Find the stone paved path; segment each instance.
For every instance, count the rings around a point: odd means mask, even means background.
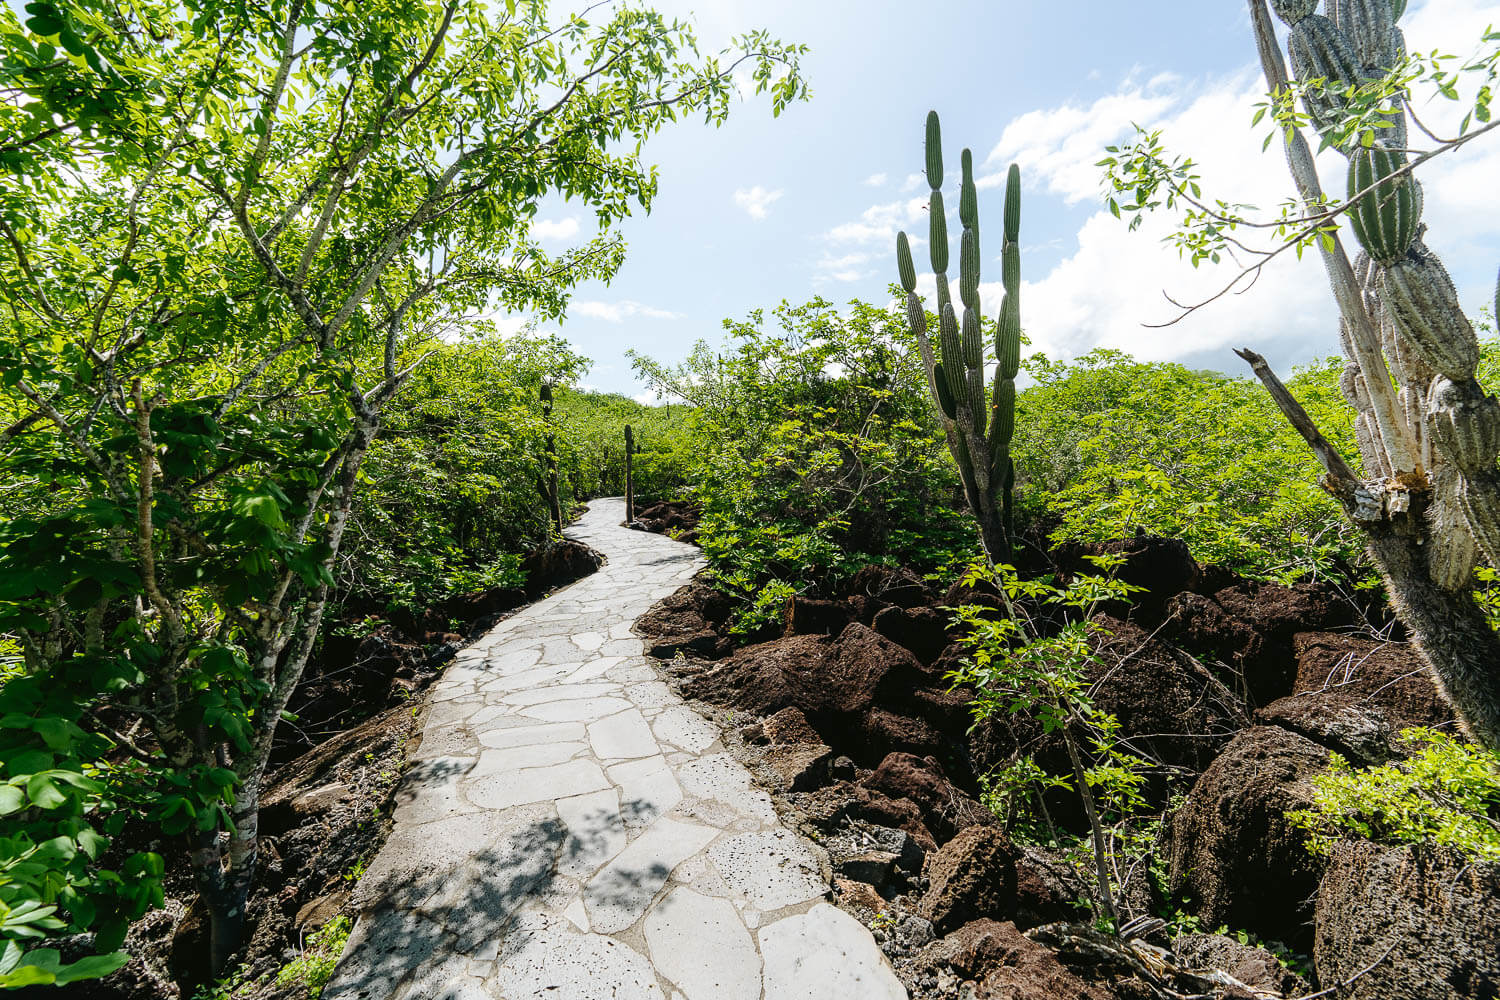
[[[822,853],[781,825],[768,797],[721,747],[716,727],[672,694],[630,627],[650,606],[687,582],[702,564],[695,549],[661,536],[624,529],[622,501],[601,500],[568,533],[608,556],[601,571],[506,620],[458,656],[435,685],[423,737],[398,796],[394,831],[354,892],[358,920],[324,1000],[528,1000],[896,1000],[907,996],[864,926],[828,902]]]

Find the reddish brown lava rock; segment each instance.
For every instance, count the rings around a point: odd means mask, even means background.
[[[1102,987],[1084,982],[1066,968],[1051,950],[1026,938],[1013,923],[984,919],[970,922],[929,947],[921,960],[929,968],[947,966],[964,979],[979,982],[976,997],[997,1000],[1112,1000],[1110,992]]]
[[[785,635],[807,634],[838,635],[853,620],[853,611],[846,603],[796,596],[789,600]]]
[[[1454,720],[1453,710],[1433,681],[1431,673],[1411,644],[1382,642],[1325,632],[1304,632],[1293,636],[1292,644],[1297,660],[1295,692],[1327,692],[1346,696],[1357,702],[1380,710],[1393,727],[1450,725]]]
[[[799,706],[809,713],[820,711],[854,714],[870,708],[888,685],[900,691],[922,676],[921,668],[911,653],[863,625],[855,623],[848,626],[838,637],[823,659],[802,676]]]
[[[1016,899],[1015,849],[1002,831],[996,826],[973,826],[964,830],[927,859],[925,870],[930,885],[920,904],[920,914],[930,920],[940,934],[979,918],[1007,917],[1013,915]]]
[[[1381,711],[1370,707],[1349,696],[1326,693],[1309,693],[1279,699],[1256,711],[1255,718],[1259,724],[1277,726],[1298,734],[1357,763],[1364,764],[1384,763],[1397,755],[1395,743],[1396,732]]]
[[[820,636],[794,636],[745,647],[702,673],[688,679],[683,684],[684,696],[767,716],[799,702],[797,678],[810,672],[825,657],[828,640]]]
[[[1308,944],[1306,927],[1323,863],[1307,851],[1305,833],[1292,827],[1285,813],[1311,804],[1309,778],[1327,768],[1328,750],[1296,734],[1274,726],[1257,726],[1240,733],[1200,777],[1183,805],[1173,816],[1170,838],[1171,879],[1174,891],[1186,892],[1205,926],[1226,925],[1294,945]]]
[[[1482,1000],[1500,996],[1500,865],[1473,862],[1450,851],[1429,847],[1386,848],[1366,841],[1346,840],[1337,846],[1318,892],[1316,910],[1315,963],[1321,983],[1349,983],[1338,995],[1353,1000]]]
[[[1194,772],[1201,772],[1249,719],[1242,703],[1213,674],[1132,623],[1101,616],[1098,621],[1104,635],[1096,644],[1098,663],[1093,669],[1094,699],[1098,707],[1116,716],[1131,742],[1150,758]]]
[[[876,770],[860,779],[859,786],[892,799],[911,801],[920,808],[924,823],[941,841],[951,838],[961,830],[976,825],[995,823],[995,816],[948,780],[940,763],[933,757],[917,757],[909,753],[897,752],[888,755]]]
[[[824,742],[800,710],[794,707],[789,707],[773,714],[763,721],[763,730],[767,741],[774,744],[818,744]]]
[[[1230,679],[1232,687],[1242,688],[1250,703],[1262,705],[1293,693],[1296,674],[1292,643],[1294,634],[1311,630],[1326,630],[1354,623],[1355,609],[1331,589],[1316,584],[1300,584],[1290,587],[1267,582],[1237,581],[1216,591],[1211,598],[1195,594],[1180,594],[1168,603],[1166,636],[1207,661],[1221,661],[1239,676]]]
[[[902,608],[892,606],[882,610],[873,617],[874,630],[913,653],[923,665],[932,665],[950,644],[948,613],[930,607]]]

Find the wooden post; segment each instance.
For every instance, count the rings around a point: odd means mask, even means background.
[[[563,521],[560,502],[558,479],[558,463],[556,451],[555,433],[551,432],[550,427],[546,439],[547,465],[548,477],[545,494],[549,509],[549,516],[553,523],[556,531],[561,534],[563,527]],[[550,384],[544,382],[541,387],[540,396],[542,402],[544,420],[550,424],[553,407],[553,396]]]
[[[627,524],[635,520],[634,506],[633,455],[635,451],[633,430],[631,426],[627,424],[624,429],[625,445],[625,499],[626,513],[625,520]]]

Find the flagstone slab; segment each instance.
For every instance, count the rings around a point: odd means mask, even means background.
[[[827,856],[781,825],[770,798],[723,748],[717,727],[675,694],[631,627],[640,614],[690,580],[704,563],[695,549],[661,536],[624,529],[622,502],[603,499],[567,532],[608,557],[600,571],[506,619],[456,656],[430,693],[422,737],[397,790],[393,830],[350,899],[357,923],[324,995],[329,1000],[891,1000],[905,995],[866,927],[828,903]]]

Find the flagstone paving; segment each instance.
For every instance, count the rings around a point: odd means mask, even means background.
[[[622,528],[623,502],[598,500],[568,534],[603,553],[608,561],[600,571],[511,617],[459,654],[434,687],[423,737],[401,786],[391,836],[360,881],[352,902],[359,915],[324,1000],[879,1000],[907,997],[865,926],[827,902],[827,856],[780,824],[770,799],[720,744],[717,728],[670,692],[631,626],[648,608],[687,582],[703,565],[696,549],[661,536]]]

